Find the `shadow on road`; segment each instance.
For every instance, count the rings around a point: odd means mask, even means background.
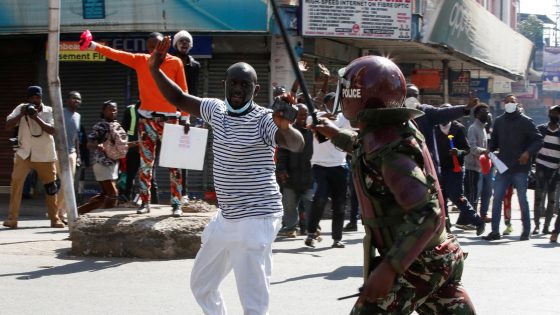
[[[315,278],[322,278],[327,280],[331,280],[335,281],[344,280],[351,277],[360,278],[362,277],[362,266],[343,266],[338,268],[331,272],[327,273],[308,274],[286,279],[282,281],[272,282],[272,285],[280,284],[294,281],[298,281],[303,280]]]
[[[68,256],[69,248],[64,248],[56,250],[57,258],[70,262],[67,264],[59,266],[38,266],[36,270],[25,272],[5,274],[0,274],[1,277],[19,276],[15,279],[22,280],[30,280],[45,277],[71,274],[83,272],[95,272],[111,268],[115,268],[128,263],[135,262],[139,262],[144,261],[137,259],[133,260],[129,258],[109,258],[87,257]]]

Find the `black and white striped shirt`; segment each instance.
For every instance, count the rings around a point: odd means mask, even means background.
[[[206,98],[201,101],[201,118],[212,126],[213,136],[213,151],[214,157],[213,166],[214,184],[220,208],[225,219],[238,219],[263,216],[282,216],[282,210],[281,195],[275,177],[274,153],[276,144],[275,135],[278,129],[273,121],[271,111],[255,104],[250,112],[240,116],[229,116],[223,100]]]
[[[541,125],[539,128],[544,138],[544,144],[537,154],[536,163],[551,169],[558,169],[560,166],[560,130],[551,131],[547,126],[546,128]]]

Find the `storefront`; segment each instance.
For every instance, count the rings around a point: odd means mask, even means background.
[[[119,104],[120,116],[124,112],[125,106],[138,100],[137,81],[135,71],[116,62],[97,56],[82,57],[72,51],[82,29],[90,29],[94,35],[94,39],[116,49],[132,52],[145,52],[145,39],[150,32],[159,31],[169,36],[181,29],[188,29],[194,37],[194,47],[191,53],[201,64],[198,88],[199,96],[224,98],[223,80],[226,69],[235,62],[244,61],[253,65],[257,72],[262,90],[254,100],[261,105],[269,103],[270,83],[270,38],[268,31],[268,4],[259,0],[243,1],[232,1],[231,6],[224,6],[217,1],[207,1],[199,3],[188,3],[181,1],[167,1],[163,2],[146,0],[111,2],[99,1],[100,6],[93,8],[82,7],[82,1],[67,0],[63,4],[61,14],[61,33],[60,75],[63,98],[68,91],[76,90],[82,93],[83,103],[79,111],[82,116],[82,123],[88,130],[99,118],[102,103],[110,98]],[[7,15],[15,18],[0,21],[0,56],[3,72],[6,68],[7,77],[0,79],[1,93],[8,94],[0,100],[0,108],[6,116],[16,104],[24,100],[25,87],[32,84],[42,84],[45,89],[44,102],[50,104],[46,78],[47,2],[37,3],[31,0],[23,0],[16,3],[4,4],[0,3],[0,7]],[[206,163],[204,171],[188,171],[188,189],[201,197],[205,191],[213,190],[211,142],[206,152]],[[11,171],[13,154],[8,150],[3,150],[0,157],[0,185],[9,185],[9,175]],[[156,171],[160,190],[165,193],[169,188],[168,173],[159,167]],[[86,178],[88,185],[96,187],[92,174],[88,172]],[[9,136],[6,132],[0,132],[0,140],[6,143]],[[27,12],[25,16],[18,15],[17,12]]]

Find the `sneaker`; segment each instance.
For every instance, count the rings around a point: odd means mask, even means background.
[[[476,229],[476,235],[478,236],[482,235],[485,231],[485,227],[486,223],[482,222]]]
[[[530,239],[530,234],[528,233],[522,233],[519,240],[522,241],[526,241]]]
[[[178,205],[173,205],[172,208],[172,217],[181,217],[183,213],[181,207]]]
[[[345,246],[342,242],[341,244],[341,241],[334,241],[331,247],[334,248],[345,248]]]
[[[322,238],[317,236],[314,235],[316,234],[308,234],[308,235],[304,242],[306,246],[310,247],[315,248],[316,241],[317,242],[321,242]]]
[[[489,241],[498,240],[501,238],[500,234],[496,232],[490,232],[487,236],[483,236],[482,239],[485,240]]]
[[[553,243],[557,243],[558,237],[558,233],[556,232],[552,232],[550,238],[550,242]]]
[[[343,231],[352,232],[354,232],[358,230],[356,222],[349,222],[343,229]]]
[[[532,234],[535,235],[539,234],[539,226],[536,226],[533,231]]]
[[[297,237],[297,233],[295,229],[291,229],[283,228],[278,232],[278,236],[290,238],[295,238]]]
[[[507,225],[505,230],[504,230],[502,234],[505,235],[510,235],[513,231],[513,229],[511,225]]]
[[[145,214],[150,213],[150,205],[148,204],[142,203],[138,209],[137,210],[137,214]]]
[[[315,240],[312,236],[308,236],[305,240],[304,243],[306,246],[310,247],[315,248]]]

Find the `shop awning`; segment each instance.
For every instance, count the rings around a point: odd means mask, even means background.
[[[523,79],[533,54],[534,46],[530,40],[513,30],[473,0],[447,0],[437,2],[434,10],[430,10],[425,17],[426,24],[423,31],[423,43],[437,46],[451,54],[455,54],[472,62],[482,64],[487,68],[497,72],[511,79]]]

